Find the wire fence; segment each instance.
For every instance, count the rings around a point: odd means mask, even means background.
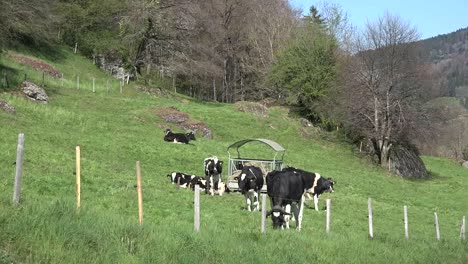
[[[17,157],[16,161],[15,182],[13,198],[13,205],[17,206],[20,202],[21,179],[23,171],[24,149],[25,135],[21,133],[18,136]],[[197,184],[194,189],[194,232],[200,232],[201,212],[200,194],[201,188]],[[77,207],[78,211],[82,204],[81,195],[81,153],[78,145],[76,148],[76,185]],[[138,220],[141,226],[143,223],[143,205],[141,175],[140,166],[140,162],[136,161],[136,173],[138,200]],[[266,221],[267,217],[267,194],[261,194],[261,222],[260,233],[266,233],[267,227]],[[375,232],[374,227],[374,217],[371,197],[368,200],[368,223],[369,239],[374,239]],[[331,199],[326,199],[326,221],[325,230],[327,234],[331,233],[332,227],[331,217],[332,213],[331,208]],[[408,207],[404,204],[403,209],[403,217],[404,221],[403,225],[405,239],[409,239]],[[299,216],[296,222],[296,228],[301,231],[302,223],[302,219],[305,197],[304,194],[300,201],[294,201],[299,203]],[[466,223],[465,216],[462,216],[459,228],[459,240],[466,241]],[[441,234],[439,226],[439,220],[437,212],[434,212],[435,240],[441,241]]]
[[[114,77],[103,78],[95,77],[90,77],[88,73],[84,76],[79,74],[73,74],[70,76],[65,76],[63,73],[58,76],[53,76],[44,71],[39,74],[39,78],[35,75],[30,75],[26,72],[13,70],[2,69],[0,73],[0,88],[7,90],[17,88],[23,81],[30,81],[43,88],[68,88],[91,91],[94,93],[104,93],[108,94],[123,93],[124,86],[128,85],[130,81],[128,76],[120,78]]]

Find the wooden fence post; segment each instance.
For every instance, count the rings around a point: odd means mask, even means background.
[[[136,161],[136,165],[137,183],[138,203],[139,215],[139,224],[142,225],[143,223],[143,205],[142,194],[141,177],[140,166],[140,162],[138,161]]]
[[[94,77],[92,81],[93,93],[95,93],[95,79]]]
[[[466,239],[466,225],[465,216],[463,216],[462,221],[460,233],[460,239],[463,241],[467,240]]]
[[[440,240],[440,233],[439,226],[438,217],[436,212],[434,212],[435,229],[436,235],[436,240],[440,241],[438,240]]]
[[[404,209],[404,222],[405,234],[405,238],[408,239],[409,239],[409,232],[408,219],[407,210],[407,206],[405,205],[403,209]]]
[[[194,226],[195,232],[199,232],[200,228],[200,187],[199,185],[195,185],[194,200]]]
[[[371,198],[369,198],[368,201],[368,213],[369,229],[369,235],[370,239],[373,239],[373,220],[372,209]]]
[[[77,206],[78,210],[80,207],[81,189],[81,175],[80,177],[81,171],[80,151],[80,147],[78,145],[76,148],[76,184],[77,202]]]
[[[262,198],[261,221],[261,233],[265,234],[266,232],[266,194],[261,194]]]
[[[326,199],[326,233],[328,233],[330,232],[330,228],[331,212],[331,201],[330,199]]]
[[[22,174],[23,166],[22,168],[23,163],[24,143],[24,134],[20,133],[18,136],[17,154],[16,161],[16,166],[15,181],[14,188],[13,201],[14,205],[15,205],[19,204],[20,196],[21,184]]]

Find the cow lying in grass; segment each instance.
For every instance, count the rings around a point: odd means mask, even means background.
[[[184,188],[190,188],[194,191],[195,185],[200,185],[200,188],[205,189],[206,187],[206,180],[203,179],[203,177],[178,172],[174,172],[166,176],[171,178],[171,183],[176,185],[179,181],[179,187]]]
[[[169,129],[167,129],[165,133],[164,140],[164,141],[176,143],[185,144],[189,144],[189,141],[192,140],[196,140],[193,132],[185,133],[174,133]]]

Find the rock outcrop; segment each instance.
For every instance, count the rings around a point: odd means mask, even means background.
[[[407,178],[424,179],[429,178],[429,174],[423,162],[419,156],[413,151],[408,149],[401,146],[396,146],[392,148],[390,155],[389,166],[390,170],[397,175]]]
[[[49,100],[49,98],[44,89],[29,81],[24,81],[20,86],[20,90],[28,99],[42,103],[47,104]]]

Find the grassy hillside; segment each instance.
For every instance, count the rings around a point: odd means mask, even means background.
[[[65,75],[65,81],[46,78],[46,90],[51,98],[48,105],[34,103],[8,93],[1,93],[0,97],[16,108],[16,115],[0,112],[0,250],[0,263],[283,263],[287,262],[360,263],[468,263],[468,244],[459,240],[459,226],[462,216],[468,214],[467,194],[468,172],[450,160],[423,157],[433,177],[427,181],[411,181],[389,175],[385,171],[354,155],[351,146],[323,139],[332,137],[311,131],[306,139],[297,119],[289,116],[286,108],[270,107],[268,119],[235,110],[234,105],[198,102],[182,96],[152,97],[126,85],[121,95],[116,81],[108,95],[105,84],[108,77],[86,60],[62,50],[60,57],[41,57]],[[173,170],[203,175],[203,158],[214,155],[227,162],[227,147],[238,140],[252,137],[270,138],[286,148],[285,164],[316,172],[336,180],[336,193],[321,196],[319,213],[309,208],[304,211],[303,230],[274,231],[269,218],[267,234],[260,234],[260,212],[246,212],[243,198],[238,192],[212,197],[201,194],[201,232],[193,232],[193,192],[185,190],[177,190],[165,176]],[[163,128],[168,126],[180,131],[176,126],[167,123],[157,116],[158,108],[174,106],[182,112],[188,113],[191,119],[205,122],[213,132],[213,139],[202,138],[199,134],[192,145],[180,145],[163,142]],[[21,202],[17,207],[12,205],[17,139],[19,133],[25,133],[25,150]],[[81,147],[82,181],[81,210],[75,210],[75,146]],[[141,162],[144,208],[144,226],[138,226],[138,218],[135,167],[136,160]],[[5,56],[0,61],[19,76],[26,72],[31,79],[41,82],[42,74],[14,61],[11,56]],[[369,241],[367,233],[367,199],[373,198],[375,239]],[[332,222],[330,235],[325,233],[325,198],[332,198]],[[404,240],[403,221],[403,205],[409,206],[410,240]],[[438,212],[442,240],[435,241],[433,212]],[[267,155],[264,146],[253,146],[245,150],[251,154]],[[90,80],[97,77],[96,93],[92,93]],[[76,77],[79,73],[83,84],[76,90]]]

